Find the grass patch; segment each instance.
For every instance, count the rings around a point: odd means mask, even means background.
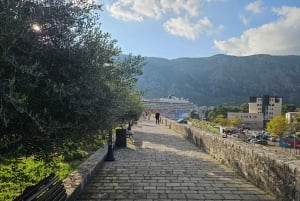
[[[191,121],[193,126],[199,128],[208,132],[217,133],[215,134],[220,134],[219,127],[214,123],[206,121],[204,121],[196,119],[192,119],[189,121]]]
[[[78,168],[81,163],[91,154],[102,146],[106,140],[102,138],[98,138],[100,139],[93,141],[93,143],[90,142],[79,145],[77,150],[70,150],[65,152],[65,154],[55,158],[49,162],[37,159],[33,156],[29,157],[14,158],[13,156],[8,156],[6,157],[0,156],[0,200],[11,201],[22,193],[27,186],[34,185],[44,178],[52,173],[54,173],[62,179],[66,177],[73,171]]]
[[[72,166],[72,165],[62,161],[54,161],[50,163],[47,163],[43,161],[39,161],[32,157],[25,158],[9,159],[4,159],[4,163],[0,164],[0,200],[11,200],[21,194],[26,187],[37,183],[41,180],[48,175],[53,172],[61,178],[65,177],[72,171],[73,171],[76,166]]]

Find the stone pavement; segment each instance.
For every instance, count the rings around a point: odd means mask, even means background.
[[[179,134],[161,125],[156,125],[153,120],[144,120],[133,127],[134,133],[135,145],[128,143],[127,148],[121,148],[114,150],[115,162],[105,162],[103,166],[89,182],[76,201],[110,201],[114,200],[139,201],[170,201],[201,200],[205,201],[214,200],[238,201],[239,200],[256,201],[260,200],[269,201],[276,200],[240,177],[231,170],[220,164],[214,160],[195,146],[182,138]]]

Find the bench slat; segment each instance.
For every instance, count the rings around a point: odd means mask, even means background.
[[[15,199],[13,200],[16,201],[65,201],[67,198],[66,191],[62,182],[55,174],[50,174],[49,176],[42,180],[40,182],[33,186],[27,187],[21,195]]]
[[[58,183],[54,185],[56,186],[52,186],[51,189],[50,189],[37,199],[39,201],[54,201],[60,198],[65,194],[65,190],[64,187],[63,187],[61,182]]]

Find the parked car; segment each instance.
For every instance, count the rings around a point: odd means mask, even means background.
[[[256,139],[255,136],[251,136],[247,138],[248,143],[249,142],[253,139]]]
[[[273,142],[277,142],[277,138],[276,137],[272,137],[269,139]]]
[[[177,123],[186,124],[188,123],[187,120],[183,119],[179,119],[178,118]]]
[[[252,143],[264,145],[268,145],[268,144],[267,140],[256,140]]]

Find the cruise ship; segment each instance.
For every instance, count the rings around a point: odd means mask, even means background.
[[[168,98],[150,99],[144,99],[143,102],[147,110],[149,110],[153,112],[153,113],[158,112],[163,116],[167,117],[168,118],[176,120],[182,118],[188,118],[189,114],[191,110],[196,110],[197,112],[198,107],[194,104],[189,101],[189,100],[182,98],[175,97],[174,95],[169,95]]]

